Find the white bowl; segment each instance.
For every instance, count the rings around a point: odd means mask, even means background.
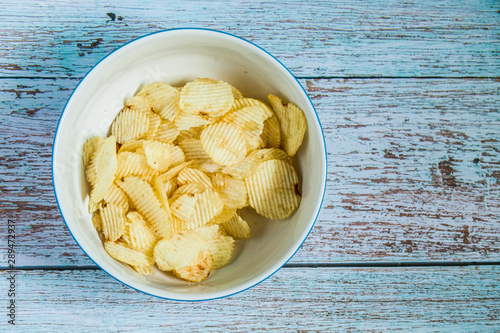
[[[163,298],[178,300],[204,300],[224,297],[247,289],[261,282],[273,274],[289,260],[303,243],[313,226],[321,206],[326,184],[326,152],[324,138],[319,120],[312,103],[303,88],[287,68],[265,50],[243,39],[226,33],[203,29],[174,29],[151,34],[127,43],[101,60],[82,80],[70,97],[59,120],[54,142],[52,168],[54,189],[59,208],[65,222],[73,237],[85,253],[102,269],[121,282],[140,291]],[[128,266],[112,259],[104,250],[100,239],[91,222],[91,216],[87,210],[88,185],[85,179],[82,158],[82,147],[86,139],[94,135],[106,136],[111,122],[123,106],[124,100],[132,96],[141,87],[148,83],[161,80],[173,85],[180,85],[199,77],[206,77],[223,80],[235,86],[246,96],[266,100],[266,95],[271,93],[281,97],[285,101],[292,101],[304,110],[308,125],[303,144],[294,158],[296,167],[302,182],[302,200],[299,208],[286,220],[270,221],[248,210],[243,212],[243,216],[249,223],[252,235],[248,240],[238,241],[231,262],[223,268],[213,271],[206,281],[195,284],[183,281],[160,271],[151,276],[141,276]]]

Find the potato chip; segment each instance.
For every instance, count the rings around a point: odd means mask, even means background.
[[[157,114],[151,111],[150,111],[146,113],[149,119],[149,126],[147,131],[143,136],[143,138],[147,140],[151,140],[155,137],[162,122],[162,121],[161,117]]]
[[[220,268],[228,264],[231,258],[234,246],[234,240],[231,236],[227,236],[225,230],[218,225],[211,225],[198,228],[193,231],[199,235],[206,240],[209,245],[208,249],[210,250],[213,256],[214,261],[213,266],[214,269]]]
[[[148,131],[150,118],[145,113],[132,109],[124,109],[117,115],[113,122],[111,126],[111,133],[116,137],[116,141],[120,144],[124,144],[126,142],[130,140],[134,140],[142,138],[147,131]]]
[[[165,183],[165,192],[168,198],[172,197],[173,193],[177,190],[178,186],[177,185],[177,180],[176,178],[172,178]]]
[[[164,119],[168,120],[173,121],[176,115],[180,112],[179,103],[179,91],[173,87],[163,82],[154,82],[147,85],[140,90],[137,95],[145,98],[149,101],[154,111],[158,114]]]
[[[170,166],[173,167],[185,162],[185,156],[183,150],[179,147],[169,144],[168,146],[170,154],[171,161],[170,162]]]
[[[200,251],[208,249],[209,245],[205,239],[196,233],[191,231],[184,232],[173,235],[171,239],[167,240],[167,239],[160,240],[155,247],[154,252],[154,258],[159,269],[166,271],[175,270],[180,268],[189,266],[192,261],[198,255]]]
[[[131,266],[135,271],[142,275],[148,276],[149,275],[154,275],[155,273],[153,266],[154,265],[149,265],[151,266]]]
[[[268,160],[260,164],[256,172],[245,180],[250,205],[256,210],[258,214],[271,219],[283,219],[287,217],[299,206],[301,197],[299,190],[299,184],[298,177],[292,165],[280,160]]]
[[[106,239],[111,241],[115,241],[122,236],[125,226],[125,210],[121,207],[117,205],[111,204],[107,204],[99,209],[102,222],[102,227],[103,233]]]
[[[180,131],[180,132],[174,143],[177,144],[182,141],[188,139],[199,139],[202,129],[203,131],[203,126],[199,126],[201,127],[195,127],[185,130]]]
[[[236,88],[234,86],[230,85],[233,95],[234,99],[237,100],[235,99],[240,99],[244,97],[240,91]]]
[[[104,243],[104,247],[107,253],[113,258],[119,261],[135,266],[139,267],[146,266],[150,266],[154,264],[154,258],[140,251],[132,249],[128,247],[124,244],[120,242],[107,241]]]
[[[113,183],[117,169],[116,140],[114,136],[110,136],[100,143],[93,155],[89,164],[86,170],[86,175],[89,182],[92,186],[92,189],[90,193],[90,200],[96,203],[102,200],[104,196]]]
[[[221,165],[214,162],[208,154],[204,150],[199,139],[193,139],[187,139],[178,143],[178,145],[182,150],[187,161],[191,161],[195,163],[200,170],[208,172],[216,172],[222,169]]]
[[[290,156],[284,151],[278,148],[269,148],[265,149],[260,149],[252,151],[248,156],[250,157],[254,157],[259,160],[263,162],[268,160],[275,159],[283,160],[284,161],[291,165],[292,165],[292,160]]]
[[[174,193],[173,198],[169,201],[171,201],[170,206],[172,214],[181,219],[187,222],[193,219],[195,215],[196,205],[197,200],[194,195],[190,193],[179,194]],[[176,192],[180,190],[178,189]]]
[[[188,230],[187,222],[179,218],[174,215],[172,215],[172,234],[175,234]]]
[[[180,97],[179,104],[181,109],[185,112],[197,115],[207,115],[211,117],[217,117],[223,115],[228,112],[232,105],[234,100],[233,93],[230,85],[222,81],[217,81],[210,79],[203,78],[187,83],[180,92]]]
[[[169,144],[173,142],[176,139],[180,132],[177,128],[174,123],[167,120],[162,120],[160,125],[157,130],[153,139],[160,142]]]
[[[230,166],[226,166],[220,170],[221,172],[232,176],[239,179],[243,179],[248,177],[256,171],[258,167],[261,162],[261,159],[254,155],[250,154],[245,157],[242,161],[234,165]]]
[[[83,147],[83,158],[84,166],[87,167],[90,163],[93,154],[96,150],[100,143],[104,141],[103,137],[96,136],[88,139],[85,143]]]
[[[261,135],[262,145],[263,147],[274,148],[279,148],[281,141],[281,134],[280,125],[277,116],[273,114],[273,115],[264,122],[264,126],[263,131]]]
[[[128,231],[128,235],[129,239],[127,242],[131,248],[147,253],[152,253],[153,250],[158,240],[157,236],[150,226],[146,221],[139,213],[135,212],[129,212],[126,216],[129,222],[127,225]]]
[[[168,144],[165,144],[160,142],[152,141],[148,140],[143,142],[144,154],[148,164],[151,168],[160,172],[167,171],[171,163],[171,154],[170,156],[171,149]]]
[[[252,98],[242,98],[238,99],[235,99],[233,104],[229,112],[231,112],[250,106],[256,106],[260,107],[264,109],[266,109],[262,111],[266,114],[266,119],[272,116],[273,113],[271,109],[267,104],[260,100]]]
[[[139,111],[144,113],[148,113],[152,111],[153,111],[153,109],[151,105],[147,99],[141,96],[134,96],[125,101],[124,106],[126,108],[127,108]]]
[[[133,203],[139,213],[144,216],[153,228],[154,231],[161,237],[168,239],[171,237],[171,220],[167,213],[163,209],[151,186],[143,180],[137,177],[129,176],[117,181],[117,185],[123,189]]]
[[[196,169],[188,167],[180,171],[177,178],[179,186],[184,185],[188,183],[199,183],[203,184],[207,187],[213,187],[212,183],[210,179],[203,171]]]
[[[247,153],[247,149],[245,137],[242,131],[236,127],[230,125],[222,122],[221,123],[217,123],[207,126],[202,132],[200,139],[201,144],[203,148],[211,158],[215,162],[222,165],[232,165],[236,164],[244,159]]]
[[[248,239],[250,236],[250,229],[246,221],[245,221],[237,214],[235,214],[231,219],[226,222],[221,224],[221,226],[225,229],[229,236],[233,237],[235,239]]]
[[[91,213],[92,213],[98,210],[102,205],[102,201],[96,203],[90,200],[88,202],[88,212]]]
[[[163,174],[159,175],[160,180],[165,183],[172,179],[172,178],[176,177],[179,172],[186,167],[190,166],[193,163],[190,161],[188,162],[183,162],[171,168]]]
[[[117,162],[118,166],[116,174],[116,178],[119,179],[123,177],[132,176],[141,176],[149,181],[157,172],[148,165],[146,157],[142,155],[135,153],[125,151],[118,154],[117,157]]]
[[[226,208],[234,208],[239,209],[244,207],[248,205],[247,192],[245,182],[244,180],[231,177],[231,176],[220,173],[215,173],[212,177],[214,188],[217,192],[223,201]]]
[[[227,208],[225,207],[220,214],[219,214],[207,223],[207,225],[216,224],[221,224],[226,222],[230,220],[236,213],[236,209],[234,208]]]
[[[241,129],[248,144],[248,150],[250,150],[258,148],[260,144],[260,135],[262,134],[264,127],[264,121],[268,118],[268,114],[264,112],[265,109],[259,106],[249,106],[226,114],[222,119],[222,121]]]
[[[186,184],[181,186],[177,188],[177,189],[172,195],[169,201],[170,202],[174,202],[178,198],[183,195],[186,194],[190,194],[190,196],[203,193],[207,188],[207,186],[201,183],[188,183]],[[183,199],[186,200],[188,199]]]
[[[214,262],[213,257],[211,252],[207,249],[208,250],[201,250],[198,254],[188,266],[177,269],[172,272],[180,278],[190,282],[200,282],[206,279],[210,273],[212,269]]]
[[[188,130],[192,128],[195,128],[206,125],[210,123],[208,116],[205,116],[192,114],[185,112],[180,112],[175,119],[175,126],[180,130]]]
[[[131,140],[125,143],[119,148],[118,153],[119,154],[123,152],[137,152],[135,151],[143,147],[143,144],[144,140],[140,139],[138,140]]]
[[[129,207],[129,204],[128,199],[124,191],[115,184],[112,184],[107,193],[106,194],[103,199],[105,203],[110,204],[114,204],[120,207],[125,211],[128,211]]]
[[[307,126],[307,122],[303,111],[293,103],[289,103],[285,106],[279,97],[278,97],[269,93],[268,98],[279,121],[282,139],[282,145],[287,153],[291,156],[295,155],[302,142]]]
[[[99,232],[103,231],[102,230],[102,220],[99,211],[95,211],[92,218],[92,223],[95,229]]]

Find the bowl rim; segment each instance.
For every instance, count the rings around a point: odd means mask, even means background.
[[[151,296],[173,301],[186,302],[197,302],[214,300],[224,298],[241,293],[265,281],[279,271],[282,267],[288,263],[302,246],[305,241],[314,227],[322,208],[326,190],[328,170],[328,157],[324,132],[317,112],[311,99],[303,87],[293,73],[279,60],[269,52],[258,45],[246,39],[230,33],[218,30],[205,28],[187,27],[181,27],[179,28],[165,29],[146,34],[128,41],[107,54],[96,63],[80,80],[71,93],[66,102],[59,117],[53,141],[51,161],[51,169],[52,185],[58,209],[65,225],[74,240],[89,259],[99,268],[117,281],[126,286],[140,292]],[[76,239],[63,214],[60,206],[57,192],[54,180],[54,161],[55,163],[54,153],[58,136],[60,124],[69,103],[80,86],[91,72],[93,72],[98,65],[113,54],[124,47],[141,39],[154,35],[167,33],[173,31],[203,31],[217,34],[221,34],[238,39],[251,45],[259,49],[275,60],[280,66],[288,72],[302,90],[312,107],[321,131],[323,142],[325,161],[325,176],[322,184],[323,190],[319,207],[310,228],[300,244],[290,257],[280,266],[275,270],[260,280],[248,287],[230,293],[215,297],[192,299],[184,299],[167,297],[158,295],[139,289],[124,282],[99,265],[84,249]]]

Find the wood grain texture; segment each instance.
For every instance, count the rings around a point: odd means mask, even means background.
[[[499,81],[490,79],[380,79],[324,80],[301,80],[316,106],[326,137],[328,153],[328,183],[324,206],[314,229],[291,263],[321,263],[435,261],[500,260],[500,154]],[[80,266],[93,265],[70,236],[57,209],[52,189],[50,165],[52,142],[58,119],[65,102],[78,80],[68,79],[51,80],[1,79],[0,84],[0,97],[4,103],[4,111],[0,114],[1,160],[0,209],[6,217],[17,221],[18,249],[18,266]],[[2,252],[0,266],[6,266],[6,253]],[[0,234],[6,234],[6,224],[0,224]]]
[[[158,30],[185,27],[200,27],[221,30],[249,39],[275,55],[297,75],[305,77],[346,76],[396,76],[401,77],[440,76],[454,77],[469,76],[498,76],[500,68],[499,17],[500,3],[496,1],[434,1],[430,0],[411,2],[373,0],[349,2],[340,0],[308,1],[232,1],[170,1],[166,3],[160,0],[115,2],[111,1],[76,2],[67,0],[51,1],[29,0],[20,6],[14,1],[1,1],[0,6],[2,17],[0,24],[0,75],[13,77],[80,77],[105,55],[130,40]],[[107,13],[113,13],[116,19],[112,20]]]
[[[20,332],[97,331],[135,332],[154,331],[210,332],[231,331],[255,331],[374,332],[400,331],[439,332],[495,332],[500,326],[500,275],[496,266],[475,266],[477,267],[423,268],[339,269],[331,268],[285,268],[261,284],[242,293],[223,299],[194,303],[168,301],[143,294],[121,284],[100,270],[70,271],[16,271],[16,330]],[[3,271],[0,275],[0,290],[6,290],[8,276],[12,273]],[[0,329],[10,328],[3,319],[0,323]]]

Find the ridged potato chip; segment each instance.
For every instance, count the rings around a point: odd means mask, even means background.
[[[222,165],[232,165],[236,164],[244,159],[247,153],[247,148],[244,133],[238,128],[226,123],[220,122],[208,126],[201,132],[200,141],[203,148],[211,158],[215,162]]]
[[[198,228],[193,230],[195,232],[199,235],[206,240],[209,245],[208,249],[210,250],[213,256],[214,261],[213,266],[214,269],[220,268],[228,264],[231,258],[234,247],[234,240],[231,236],[227,236],[225,230],[218,225],[211,225]]]
[[[167,240],[167,239],[160,240],[155,247],[154,252],[154,258],[159,269],[165,271],[176,270],[183,267],[188,267],[193,260],[200,252],[209,248],[208,242],[202,237],[196,233],[188,230],[187,232],[183,232],[173,235],[171,239]]]
[[[128,199],[124,191],[115,184],[112,184],[107,193],[106,194],[103,199],[105,203],[110,204],[114,204],[120,207],[125,211],[128,211],[129,207],[129,204]]]
[[[266,119],[272,116],[274,114],[273,113],[270,107],[265,103],[264,102],[257,99],[249,98],[242,98],[238,99],[235,99],[233,104],[229,112],[230,112],[251,106],[255,106],[259,107],[263,109],[262,111],[265,115]]]
[[[116,178],[118,179],[129,176],[139,176],[144,178],[149,181],[157,172],[148,165],[146,157],[140,154],[125,151],[118,154],[117,157],[117,163],[118,165],[116,174]]]
[[[148,276],[149,275],[154,275],[155,273],[153,266],[155,265],[151,265],[149,266],[131,266],[135,271],[142,275]]]
[[[192,128],[195,128],[206,125],[210,123],[208,116],[204,116],[200,115],[192,114],[185,112],[180,112],[175,119],[175,126],[180,130],[188,130]]]
[[[281,133],[279,121],[276,115],[273,114],[271,117],[265,120],[264,125],[263,131],[261,135],[262,145],[263,147],[272,148],[279,148],[281,143]]]
[[[230,220],[236,213],[236,209],[234,208],[227,208],[225,207],[220,214],[219,214],[207,223],[207,225],[217,224],[221,224],[226,222]]]
[[[116,141],[120,144],[123,144],[128,141],[142,138],[148,130],[150,118],[143,112],[128,108],[121,111],[116,117],[113,122],[111,126],[111,133],[116,137]]]
[[[168,198],[171,198],[173,194],[177,189],[178,187],[176,178],[172,178],[165,183],[165,192]]]
[[[143,180],[137,177],[129,176],[117,181],[117,185],[123,189],[131,200],[139,213],[146,218],[146,219],[150,224],[155,232],[161,237],[168,239],[171,237],[171,220],[167,213],[163,209],[151,186]]]
[[[168,147],[169,147],[171,162],[170,164],[172,168],[173,167],[185,162],[185,156],[183,150],[179,147],[169,144]]]
[[[264,112],[265,109],[259,106],[248,106],[226,114],[222,119],[222,121],[239,128],[243,133],[248,145],[248,150],[250,150],[258,148],[260,144],[260,135],[262,134],[264,127],[264,121],[268,118],[268,114]]]
[[[140,139],[141,140],[131,140],[125,143],[119,148],[118,153],[119,154],[123,152],[136,152],[136,150],[141,149],[143,146],[144,140]]]
[[[187,222],[192,220],[195,216],[196,204],[197,199],[195,198],[194,194],[186,193],[177,195],[174,192],[170,205],[171,210],[172,214],[178,218]],[[180,190],[178,189],[176,192]]]
[[[211,158],[206,152],[203,148],[199,139],[190,138],[182,141],[177,144],[182,150],[187,161],[191,161],[195,163],[198,168],[203,171],[210,172],[216,172],[222,169],[221,165],[214,162]]]
[[[151,105],[147,99],[141,96],[133,96],[125,101],[124,106],[126,108],[127,108],[139,111],[145,113],[149,113],[147,112],[153,111],[153,109]]]
[[[185,227],[188,229],[192,229],[203,226],[212,220],[213,218],[221,213],[224,207],[223,202],[219,196],[214,190],[208,188],[201,193],[197,194],[187,193],[181,195],[171,203],[171,210],[174,215],[187,222]],[[194,184],[184,185],[189,186]]]
[[[262,161],[259,157],[254,155],[253,156],[251,152],[249,155],[245,157],[242,161],[234,165],[230,166],[226,166],[220,170],[221,172],[232,176],[239,179],[244,179],[248,177],[256,171],[259,165]]]
[[[140,90],[136,95],[146,98],[152,106],[153,110],[163,118],[168,120],[173,121],[176,115],[180,112],[179,103],[179,91],[173,87],[163,82],[154,82],[147,85]]]
[[[167,170],[171,164],[171,147],[167,144],[159,142],[153,141],[148,140],[143,142],[144,154],[148,164],[151,168],[160,172],[163,172]]]
[[[161,123],[156,132],[153,139],[160,142],[169,144],[175,141],[180,132],[173,122],[171,122],[167,120],[162,120]]]
[[[173,178],[177,176],[180,171],[186,167],[190,166],[193,163],[190,161],[188,162],[183,162],[171,168],[167,171],[159,176],[160,180],[165,183],[169,181]]]
[[[237,100],[235,99],[240,99],[244,97],[240,91],[236,88],[234,86],[230,85],[233,95],[234,99]]]
[[[99,211],[95,211],[92,218],[92,223],[95,229],[99,232],[103,231],[102,230],[102,220]]]
[[[149,119],[149,125],[148,129],[144,135],[143,134],[143,138],[147,140],[151,140],[155,137],[158,130],[162,122],[162,121],[161,117],[157,114],[151,111],[149,111],[146,113]]]
[[[98,210],[102,205],[102,201],[96,203],[90,200],[88,202],[88,212],[91,213],[92,213]]]
[[[174,275],[178,276],[180,278],[190,282],[200,282],[206,279],[210,273],[212,269],[214,262],[213,257],[211,252],[207,249],[208,250],[201,250],[198,254],[188,266],[177,269],[173,271]]]
[[[90,194],[90,200],[97,204],[100,200],[101,201],[113,183],[117,169],[116,140],[114,136],[110,136],[100,143],[92,156],[90,163],[86,170],[86,175],[88,180],[92,187]]]
[[[103,137],[96,136],[88,139],[85,143],[83,147],[83,158],[84,166],[87,167],[90,163],[93,154],[96,150],[100,143],[104,141]]]
[[[271,219],[283,219],[287,217],[299,206],[301,197],[299,190],[299,183],[298,178],[293,166],[281,160],[268,160],[260,164],[256,172],[249,177],[245,179],[246,186],[248,193],[250,206],[254,208],[258,214]]]
[[[203,171],[196,169],[188,167],[180,171],[177,177],[178,185],[179,186],[181,186],[190,183],[199,183],[203,184],[207,187],[213,187],[212,183],[210,179]]]
[[[185,130],[180,131],[180,132],[174,143],[177,144],[187,139],[199,139],[202,129],[203,131],[203,126],[199,126],[201,127],[195,127]]]
[[[307,127],[307,122],[303,111],[293,103],[289,103],[285,106],[279,97],[278,97],[269,93],[268,98],[279,121],[282,139],[282,144],[285,150],[290,156],[294,156],[301,144]]]
[[[217,117],[225,114],[232,106],[234,99],[233,93],[230,85],[224,82],[205,78],[201,78],[186,84],[181,91],[179,103],[181,109],[185,112],[197,115],[207,115],[211,117]]]
[[[246,188],[245,181],[241,179],[234,178],[231,176],[220,173],[215,173],[212,177],[214,188],[217,192],[223,201],[226,208],[234,208],[239,209],[244,207],[248,205],[247,189]]]
[[[262,162],[273,159],[283,160],[284,161],[291,165],[292,165],[292,160],[290,156],[284,151],[278,148],[268,148],[264,149],[258,149],[253,151],[247,156],[252,157],[253,157]]]
[[[99,211],[100,213],[102,224],[102,230],[104,235],[107,240],[114,241],[118,240],[122,235],[124,231],[126,218],[125,214],[125,210],[121,207],[117,205],[111,204],[107,204],[102,206]]]
[[[221,225],[225,230],[229,236],[231,236],[235,239],[248,239],[250,236],[250,229],[246,221],[243,220],[238,214],[234,214],[232,218],[226,222],[221,224]]]
[[[128,236],[129,240],[127,242],[131,248],[141,251],[145,253],[152,253],[153,250],[158,240],[158,238],[155,233],[150,226],[143,217],[139,213],[135,212],[129,212],[126,216],[128,220],[127,226],[128,230]]]
[[[154,263],[154,258],[140,251],[132,249],[128,247],[124,244],[120,242],[107,241],[104,243],[104,247],[107,253],[113,258],[119,261],[126,263],[130,265],[139,267],[144,266],[152,266]]]

